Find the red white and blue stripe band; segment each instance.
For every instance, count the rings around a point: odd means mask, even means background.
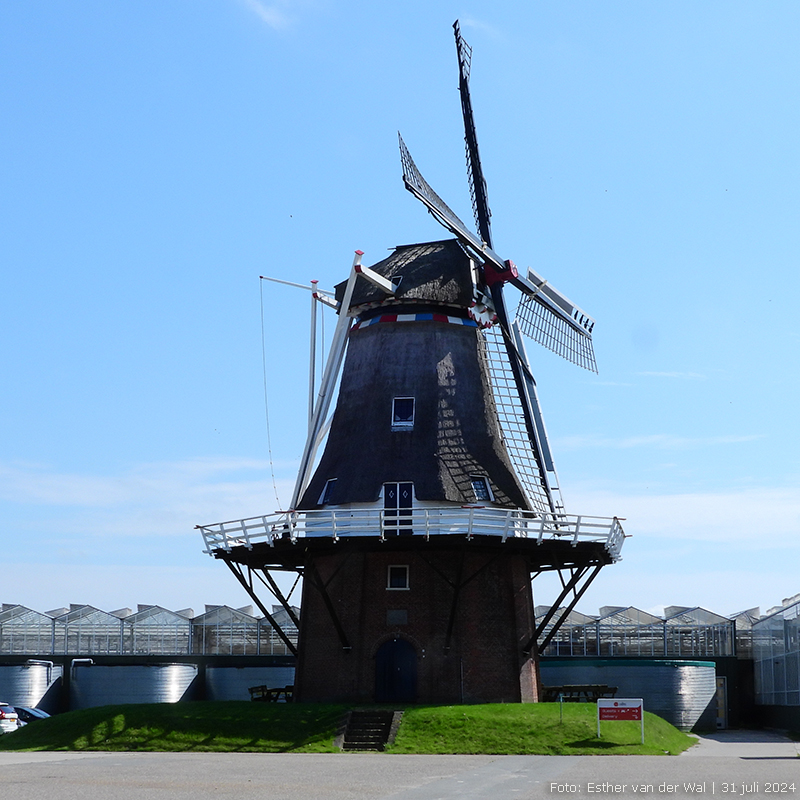
[[[474,320],[460,317],[451,316],[439,313],[418,313],[416,314],[384,314],[365,320],[356,323],[351,330],[355,330],[367,327],[378,323],[389,322],[416,322],[431,321],[448,323],[472,327],[478,327],[478,325]]]

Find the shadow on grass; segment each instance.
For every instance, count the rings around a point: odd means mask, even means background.
[[[565,746],[569,748],[584,749],[594,749],[601,751],[621,748],[626,748],[637,745],[641,742],[622,743],[609,741],[595,738],[588,738],[586,739],[565,742]]]
[[[298,706],[255,704],[245,701],[163,704],[139,704],[85,709],[58,715],[25,727],[7,736],[0,737],[0,750],[78,750],[205,752],[256,752],[329,751],[333,749],[333,740],[343,713],[343,707],[336,705],[310,705]]]

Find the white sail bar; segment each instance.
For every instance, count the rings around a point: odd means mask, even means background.
[[[533,294],[524,294],[517,308],[516,319],[525,335],[574,364],[596,373],[597,368],[591,336],[581,328],[577,327],[562,314],[554,313],[551,299],[542,292]],[[593,326],[593,322],[578,309],[574,309],[575,319],[590,320],[585,324]],[[541,279],[541,286],[546,287],[546,283]],[[529,272],[529,278],[535,273]]]
[[[475,536],[495,536],[505,540],[512,537],[531,539],[540,544],[546,541],[566,541],[574,546],[586,542],[602,543],[613,560],[618,562],[625,536],[620,519],[591,516],[541,514],[521,509],[504,509],[472,506],[454,507],[413,508],[408,516],[398,517],[396,512],[376,508],[366,509],[345,509],[327,508],[316,510],[276,512],[270,515],[197,526],[204,538],[206,554],[242,547],[250,549],[258,544],[274,545],[275,540],[286,539],[296,542],[298,538],[325,537],[337,540],[342,537],[378,536],[382,539],[395,536],[399,533],[428,537],[445,534],[464,535],[468,540]]]
[[[358,274],[357,268],[360,264],[364,252],[356,250],[348,281],[346,286],[337,324],[322,379],[317,400],[313,405],[313,412],[309,427],[308,437],[301,460],[300,468],[291,502],[292,507],[297,505],[308,483],[315,456],[320,442],[320,432],[324,426],[332,399],[333,391],[344,357],[351,320],[348,314],[353,291]]]
[[[496,327],[482,331],[481,340],[485,346],[495,404],[505,446],[529,503],[534,510],[542,514],[555,512],[562,513],[564,508],[559,489],[555,482],[555,471],[550,459],[543,463],[545,452],[549,455],[549,448],[545,450],[546,440],[542,449],[542,458],[538,459],[527,428],[517,385],[506,353],[501,331]],[[537,404],[534,410],[537,423],[542,416]],[[530,403],[539,403],[534,395]]]
[[[312,291],[312,293],[318,293],[324,295],[332,296],[335,293],[331,290],[325,290],[319,289],[316,285],[316,281],[310,282],[315,285],[300,284],[293,282],[266,276],[259,276],[261,280],[266,280],[271,282],[302,289]]]
[[[311,326],[310,335],[309,374],[308,426],[310,431],[313,422],[313,415],[315,395],[317,363],[316,356],[317,328],[317,297],[316,290],[318,281],[312,279],[311,284],[312,295],[311,296],[311,307],[310,322]]]

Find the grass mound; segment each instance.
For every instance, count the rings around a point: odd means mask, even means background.
[[[347,706],[327,704],[267,704],[246,702],[199,702],[108,706],[68,712],[31,724],[11,734],[0,736],[0,750],[222,752],[339,752],[332,743]],[[546,754],[559,755],[604,754],[678,754],[695,741],[655,715],[645,714],[645,744],[641,746],[639,722],[601,722],[601,739],[596,738],[596,707],[592,704],[564,704],[562,722],[558,703],[407,707],[396,741],[386,752],[395,753],[446,754]]]
[[[337,705],[299,704],[273,704],[233,701],[229,702],[192,702],[172,704],[137,704],[99,707],[65,713],[32,723],[13,733],[0,736],[0,750],[137,751],[200,752],[334,752],[333,739],[346,707]]]
[[[641,723],[630,721],[601,722],[601,739],[597,738],[596,705],[581,703],[567,703],[563,705],[563,722],[558,703],[483,705],[438,707],[411,707],[406,710],[395,744],[389,750],[394,753],[465,754],[617,755],[626,754],[653,755],[678,754],[694,744],[695,740],[654,714],[645,713],[645,744],[641,745]]]

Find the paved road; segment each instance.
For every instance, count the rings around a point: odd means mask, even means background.
[[[16,800],[196,800],[234,798],[238,800],[440,800],[490,800],[648,795],[663,797],[775,798],[800,797],[800,761],[797,744],[770,733],[727,732],[703,738],[696,748],[679,757],[430,756],[367,754],[172,754],[0,753],[0,797]]]

